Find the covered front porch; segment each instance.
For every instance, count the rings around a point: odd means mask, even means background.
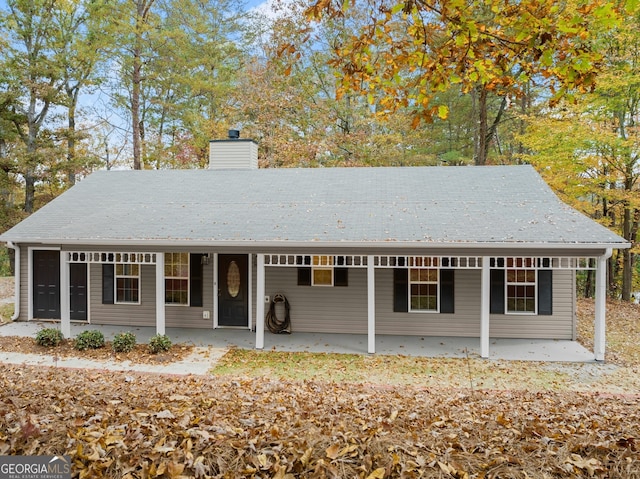
[[[575,342],[566,340],[545,340],[493,338],[490,333],[491,312],[489,308],[491,293],[491,270],[506,270],[508,264],[520,262],[535,270],[563,270],[594,269],[596,273],[596,309],[594,321],[595,348],[587,359],[604,360],[605,346],[605,311],[606,261],[612,250],[606,250],[603,255],[586,257],[534,255],[521,256],[447,255],[420,256],[412,255],[345,255],[324,253],[316,255],[295,253],[287,254],[249,254],[249,264],[255,264],[255,296],[252,291],[251,268],[249,268],[249,297],[255,298],[255,303],[249,302],[250,327],[240,331],[217,330],[204,334],[202,330],[192,331],[197,338],[203,336],[219,338],[229,337],[232,345],[262,349],[310,350],[312,344],[323,345],[320,350],[347,349],[340,352],[363,352],[385,354],[402,354],[419,355],[478,356],[484,358],[506,358],[510,353],[513,359],[522,359],[520,354],[531,350],[531,359],[572,361],[574,357],[567,349],[553,347],[559,344],[570,344]],[[376,271],[398,269],[396,268],[475,270],[481,279],[475,300],[480,306],[478,313],[480,326],[479,337],[465,338],[450,338],[445,335],[392,335],[380,332],[377,317],[380,311],[376,304]],[[266,273],[268,269],[297,268],[313,265],[316,257],[321,260],[332,261],[332,265],[363,271],[366,283],[363,292],[366,334],[296,332],[290,336],[271,335],[265,327],[266,299]],[[155,333],[164,334],[175,328],[167,327],[165,319],[164,256],[162,252],[136,254],[68,251],[61,255],[61,329],[66,337],[73,336],[68,300],[69,294],[69,265],[78,262],[147,264],[155,267]],[[561,355],[556,359],[547,358],[540,351],[556,351]],[[213,293],[214,328],[217,308],[217,294]],[[212,254],[214,271],[218,263],[216,254]],[[214,280],[214,292],[218,290],[218,283]],[[508,350],[517,351],[515,357]]]
[[[375,341],[376,353],[383,355],[402,355],[418,357],[449,358],[481,358],[478,338],[450,337],[431,337],[388,335],[377,335]],[[593,353],[576,341],[561,340],[499,339],[491,339],[490,360],[570,362],[594,362]],[[272,351],[353,354],[367,354],[369,340],[367,335],[349,334],[310,333],[274,334],[267,331],[264,337],[264,350]],[[183,343],[198,346],[226,349],[232,347],[247,349],[255,349],[255,332],[244,329],[219,329],[207,331],[183,328],[167,328],[165,332],[175,344]],[[136,327],[124,328],[119,326],[94,325],[73,321],[70,325],[71,336],[75,337],[84,330],[100,330],[108,341],[118,332],[131,331],[136,335],[138,343],[147,343],[156,332],[154,327]],[[0,327],[0,336],[25,336],[34,337],[39,329],[50,326],[50,322],[15,322]]]

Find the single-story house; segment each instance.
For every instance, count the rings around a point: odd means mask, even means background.
[[[276,294],[284,295],[291,307],[291,332],[361,333],[368,336],[368,352],[375,353],[375,334],[478,337],[482,357],[489,357],[490,338],[549,338],[571,340],[576,338],[576,270],[590,268],[596,271],[595,358],[602,361],[605,351],[606,260],[616,248],[629,248],[629,242],[561,202],[531,166],[326,168],[257,169],[257,144],[250,139],[211,141],[210,166],[207,170],[97,171],[11,229],[0,236],[16,254],[16,320],[58,319],[64,335],[70,336],[70,321],[85,321],[98,325],[152,326],[162,335],[167,327],[200,328],[204,334],[215,334],[215,328],[244,328],[255,331],[255,348],[264,348],[265,317]]]

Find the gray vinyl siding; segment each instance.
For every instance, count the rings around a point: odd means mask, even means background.
[[[290,303],[291,323],[292,332],[319,332],[332,333],[337,332],[346,333],[367,334],[367,286],[366,269],[349,269],[348,287],[297,286],[297,267],[272,267],[266,269],[266,294],[272,298],[277,292],[285,295]]]
[[[365,268],[349,268],[348,287],[325,287],[297,286],[297,267],[267,267],[265,294],[271,297],[277,293],[286,294],[291,306],[292,331],[305,332],[334,332],[367,334],[367,272]],[[455,270],[455,314],[421,313],[393,313],[393,270],[380,268],[375,271],[376,334],[479,337],[480,331],[480,288],[481,270]],[[490,315],[490,336],[497,338],[540,338],[575,339],[575,273],[570,270],[553,270],[553,316],[517,315]],[[155,327],[155,265],[141,265],[141,304],[102,304],[102,265],[89,264],[89,321],[95,324],[119,325],[124,327],[143,326]],[[203,268],[203,307],[165,306],[166,327],[213,328],[213,294],[214,290],[213,261]],[[28,269],[28,244],[21,247],[20,319],[26,320],[28,316],[28,283],[31,273]],[[252,271],[252,325],[256,319],[256,279],[255,256],[250,263]],[[75,251],[109,250],[105,248],[88,248],[76,247]],[[126,251],[148,251],[152,248],[132,247]],[[210,319],[202,320],[203,311],[210,311]],[[191,252],[207,252],[199,249]]]
[[[553,315],[549,316],[524,315],[490,315],[490,336],[497,338],[526,338],[549,339],[565,339],[570,340],[575,339],[575,285],[575,275],[573,271],[567,270],[553,270]]]
[[[470,337],[479,337],[480,331],[480,271],[472,270],[456,270],[454,284],[455,314],[446,314],[419,312],[398,313],[393,311],[393,269],[381,269],[376,271],[376,333],[381,334]]]
[[[90,301],[91,305],[90,322],[94,324],[128,326],[144,326],[155,327],[156,323],[155,286],[155,265],[142,265],[140,279],[140,304],[102,304],[102,264],[90,264]]]
[[[367,296],[366,269],[349,269],[349,287],[323,287],[297,286],[297,268],[276,267],[266,269],[266,294],[271,297],[278,292],[286,295],[291,307],[292,331],[309,332],[331,332],[367,334]],[[473,337],[480,337],[480,290],[481,270],[455,270],[455,313],[447,314],[414,312],[398,313],[393,311],[393,269],[378,269],[375,274],[376,318],[376,334]],[[575,327],[573,272],[555,270],[553,280],[553,316],[517,315],[490,315],[490,336],[498,338],[538,338],[573,339]]]
[[[102,268],[100,264],[90,264],[90,288],[91,306],[90,323],[97,324],[131,326],[156,326],[156,274],[154,265],[142,265],[140,283],[140,304],[102,304]],[[203,269],[203,307],[196,307],[177,305],[165,305],[165,327],[194,328],[213,328],[212,314],[208,320],[202,320],[204,310],[212,311],[213,305],[212,293],[213,289],[213,266],[209,265]]]
[[[20,245],[21,250],[20,255],[20,300],[19,320],[28,320],[28,289],[31,276],[31,271],[28,271],[28,251],[29,245]]]

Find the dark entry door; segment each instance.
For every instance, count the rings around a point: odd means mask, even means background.
[[[87,263],[69,263],[70,299],[70,319],[75,320],[87,320]]]
[[[219,265],[218,269],[219,285],[218,326],[237,326],[248,327],[248,259],[247,255],[218,255]]]
[[[47,250],[33,250],[33,317],[43,319],[60,319],[60,260],[59,251]]]

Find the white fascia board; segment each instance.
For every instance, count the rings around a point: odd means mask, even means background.
[[[41,239],[21,240],[14,239],[13,243],[21,243],[63,246],[78,246],[125,247],[130,246],[165,247],[231,247],[256,249],[275,248],[290,248],[301,249],[326,248],[337,249],[341,248],[384,249],[395,250],[416,248],[443,249],[458,249],[462,250],[472,248],[484,249],[491,251],[510,249],[540,249],[544,250],[565,249],[626,249],[631,247],[631,243],[560,243],[518,242],[453,242],[449,243],[441,242],[399,242],[385,241],[377,242],[373,241],[359,242],[339,241],[335,242],[309,241],[262,241],[240,240],[231,241],[221,240],[188,240],[182,239],[170,240],[130,239],[124,240],[102,239],[83,239],[45,240]]]

